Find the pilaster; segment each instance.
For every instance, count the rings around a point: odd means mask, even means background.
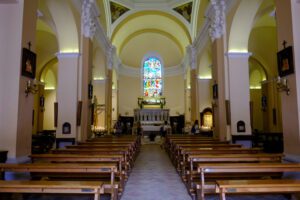
[[[229,67],[228,65],[229,75],[229,89],[230,107],[231,135],[250,135],[252,134],[250,118],[250,100],[249,77],[249,63],[248,59],[251,54],[249,53],[228,53],[228,59]],[[238,125],[240,121],[245,124],[244,128]]]
[[[78,73],[79,59],[80,53],[57,53],[58,61],[58,74],[57,95],[58,109],[56,138],[77,138],[77,118],[78,96]],[[63,130],[63,126],[65,123],[69,123],[71,127],[70,131],[66,130]]]

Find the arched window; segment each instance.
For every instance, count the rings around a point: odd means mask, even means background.
[[[143,63],[143,92],[144,96],[149,97],[153,97],[162,96],[163,81],[162,78],[162,66],[161,61],[156,57],[152,56],[147,58],[146,58]]]

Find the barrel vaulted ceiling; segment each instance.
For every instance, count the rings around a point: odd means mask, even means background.
[[[193,0],[117,0],[111,1],[107,0],[106,2],[107,24],[109,24],[108,31],[108,35],[117,50],[117,54],[124,65],[137,68],[141,66],[141,61],[146,54],[152,52],[159,55],[163,59],[164,67],[170,67],[179,65],[182,61],[185,54],[185,49],[192,41],[193,4],[194,4]],[[99,4],[102,0],[98,0]]]
[[[205,19],[205,12],[209,4],[209,0],[96,0],[100,13],[99,19],[103,28],[106,32],[108,38],[116,48],[118,56],[124,65],[137,68],[141,66],[141,61],[146,53],[153,52],[160,55],[163,60],[165,68],[180,65],[186,53],[186,48],[195,38],[198,32],[200,31]],[[49,6],[53,0],[39,0],[39,11],[41,11],[37,25],[38,37],[40,38],[37,51],[43,47],[47,47],[47,51],[51,50],[52,58],[55,52],[60,51],[61,47],[60,37],[58,27],[54,20],[53,11]],[[252,28],[252,32],[267,27],[275,27],[274,18],[271,13],[274,13],[274,0],[264,0],[257,14]],[[65,1],[69,3],[72,13],[80,11],[75,9],[73,3],[80,0]],[[80,32],[80,19],[74,13],[77,29]],[[45,59],[40,59],[41,63],[47,63],[51,56],[47,56],[45,51]],[[68,23],[64,23],[64,29],[69,30]],[[38,52],[40,56],[42,52]]]

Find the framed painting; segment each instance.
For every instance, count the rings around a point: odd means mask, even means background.
[[[25,76],[33,79],[35,78],[36,66],[36,54],[28,49],[27,48],[23,48],[22,51],[22,57],[21,72],[22,76]]]
[[[285,48],[277,53],[278,71],[279,76],[281,77],[294,73],[294,69],[293,54],[293,50],[292,46],[288,46],[290,47]]]

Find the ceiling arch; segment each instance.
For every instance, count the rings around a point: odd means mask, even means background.
[[[136,32],[132,34],[128,37],[126,39],[122,44],[120,47],[119,52],[123,52],[122,51],[124,47],[128,43],[134,38],[142,34],[149,33],[153,33],[160,34],[166,37],[175,42],[178,47],[183,55],[184,53],[184,49],[181,45],[179,40],[171,34],[168,32],[158,29],[141,29],[143,30],[136,31]]]
[[[78,31],[75,17],[73,14],[71,6],[69,5],[67,1],[47,1],[47,4],[52,18],[56,28],[58,41],[59,45],[59,49],[62,53],[66,52],[70,53],[71,52],[79,52],[79,44]]]
[[[229,44],[228,46],[229,52],[248,52],[248,42],[249,36],[251,32],[253,23],[255,18],[255,16],[262,2],[263,1],[257,0],[242,0],[240,3],[234,16],[230,30],[229,39]]]
[[[141,52],[147,53],[145,52],[153,51],[161,54],[165,62],[165,66],[168,67],[180,64],[184,55],[186,46],[191,45],[191,37],[188,28],[179,19],[172,15],[161,11],[154,10],[140,11],[128,16],[116,26],[112,35],[112,43],[116,46],[119,57],[124,64],[133,67],[140,67],[140,62],[142,58]],[[138,55],[138,59],[131,56],[132,60],[127,52],[130,51],[130,55]],[[166,52],[173,53],[173,56],[167,56],[167,54],[161,52]],[[173,61],[176,60],[176,63]]]

